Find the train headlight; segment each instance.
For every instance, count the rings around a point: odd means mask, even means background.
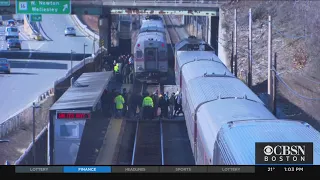
[[[143,70],[142,66],[138,66],[138,70]]]

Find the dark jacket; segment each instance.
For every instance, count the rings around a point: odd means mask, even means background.
[[[172,94],[169,100],[169,104],[174,106],[175,104],[175,96],[173,95]]]
[[[161,96],[159,99],[159,105],[161,108],[165,108],[168,107],[169,103],[170,102],[166,101],[164,96]]]

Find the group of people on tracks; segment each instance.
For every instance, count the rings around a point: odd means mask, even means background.
[[[149,93],[145,92],[141,95],[132,93],[130,89],[127,93],[127,88],[123,88],[122,93],[118,92],[114,89],[110,92],[106,92],[102,103],[108,106],[105,109],[109,115],[115,118],[120,118],[125,117],[130,118],[134,117],[138,118],[139,117],[143,119],[148,119],[150,120],[156,117],[171,119],[183,113],[182,108],[182,101],[181,103],[182,94],[178,92],[176,93],[172,93],[170,96],[169,93],[159,93],[157,89],[153,94],[149,95]]]
[[[134,58],[133,54],[129,55],[120,55],[117,59],[113,56],[110,54],[104,57],[104,66],[106,71],[113,71],[116,78],[116,81],[121,82],[126,84],[129,83],[133,83],[134,62]]]

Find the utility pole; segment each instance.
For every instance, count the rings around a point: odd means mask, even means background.
[[[70,53],[71,63],[71,75],[73,72],[72,73],[73,64],[73,55],[74,51],[72,49]]]
[[[234,74],[237,78],[237,9],[235,9],[234,14]]]
[[[269,14],[268,21],[268,97],[269,101],[268,101],[271,112],[273,112],[273,106],[272,99],[273,95],[272,88],[272,56],[272,20],[270,15]]]
[[[249,10],[249,32],[248,51],[249,55],[248,64],[248,86],[251,90],[252,86],[252,18],[251,7]]]
[[[88,45],[84,43],[84,52],[83,56],[84,66],[86,65],[85,60],[86,56],[85,58],[85,50],[87,46]]]
[[[40,108],[40,106],[39,106],[34,103],[33,104],[33,128],[32,143],[32,148],[33,152],[32,150],[33,156],[33,163],[35,166],[36,162],[36,141],[35,143],[36,139],[35,141],[36,137],[36,125],[35,110],[36,108]]]
[[[199,17],[195,16],[196,22],[196,37],[198,37],[198,18]]]
[[[232,35],[232,50],[231,54],[230,67],[231,73],[233,73],[233,72],[234,58],[233,60],[234,56],[234,33],[233,31],[231,37]]]
[[[93,54],[95,54],[95,44],[96,40],[95,35],[94,33],[93,42]]]
[[[277,53],[274,53],[274,57],[273,72],[273,94],[272,98],[273,106],[273,113],[276,117],[277,116],[276,109],[277,105],[276,107],[276,101],[277,101],[276,97],[277,83],[276,79],[277,63]]]

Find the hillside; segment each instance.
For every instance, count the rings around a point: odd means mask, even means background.
[[[238,44],[238,64],[239,68],[238,73],[244,75],[247,68],[248,50],[248,24],[249,26],[248,16],[249,8],[252,8],[252,27],[253,75],[253,84],[255,92],[266,92],[267,64],[268,14],[272,16],[272,34],[273,38],[272,45],[273,53],[277,52],[277,69],[282,81],[278,81],[279,103],[283,104],[287,98],[291,103],[286,107],[287,111],[287,117],[294,119],[315,119],[308,122],[319,128],[320,116],[320,61],[319,57],[320,49],[320,22],[319,13],[320,1],[243,1],[239,0],[238,2],[230,2],[221,7],[225,20],[221,27],[226,31],[223,38],[218,42],[226,41],[224,45],[230,60],[231,44],[231,36],[234,26],[233,20],[234,16],[234,9],[237,8]]]

